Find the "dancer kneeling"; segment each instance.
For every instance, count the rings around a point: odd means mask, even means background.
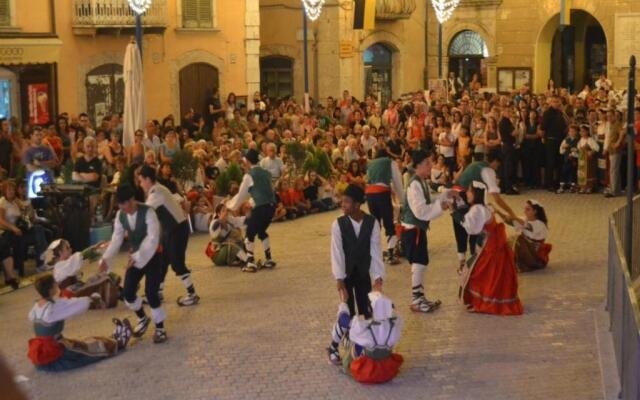
[[[397,375],[404,358],[399,354],[393,352],[393,347],[399,342],[402,325],[402,319],[394,315],[392,301],[377,291],[373,291],[368,294],[373,312],[373,319],[361,319],[359,315],[354,316],[347,324],[348,329],[348,335],[344,335],[342,340],[343,346],[342,366],[345,373],[350,375],[357,381],[363,383],[383,383],[391,380]],[[349,320],[349,310],[346,303],[342,303],[339,307],[337,324],[344,323]]]
[[[513,226],[519,234],[515,239],[514,250],[516,264],[520,272],[525,272],[542,269],[546,267],[549,261],[549,255],[552,249],[552,245],[545,242],[548,234],[548,223],[546,213],[544,208],[540,203],[535,200],[527,200],[524,210],[524,217],[518,217],[514,215],[507,215],[499,213],[502,218],[509,224]]]
[[[477,235],[475,256],[470,258],[463,270],[461,276],[462,280],[460,294],[463,301],[469,311],[492,314],[509,315],[519,315],[523,313],[523,308],[518,296],[518,284],[513,252],[508,244],[504,224],[497,223],[492,211],[485,203],[484,199],[486,187],[482,182],[474,181],[467,191],[467,201],[471,206],[465,215],[456,210],[453,214],[454,220],[462,226],[469,235]]]
[[[93,337],[82,340],[70,339],[62,337],[65,320],[81,314],[87,311],[93,302],[99,301],[99,296],[71,298],[73,299],[57,298],[59,289],[52,275],[46,275],[35,281],[35,288],[41,297],[33,307],[29,314],[30,321],[34,324],[35,338],[29,340],[29,347],[28,356],[37,369],[45,371],[63,371],[85,366],[97,362],[115,355],[120,351],[125,349],[132,335],[132,330],[128,319],[121,321],[114,318],[116,328],[112,338],[100,337]]]
[[[217,266],[237,266],[244,265],[247,260],[247,254],[243,248],[243,243],[242,228],[246,217],[238,217],[231,215],[224,204],[220,204],[216,207],[215,216],[209,228],[211,240],[207,249],[207,254]]]
[[[51,243],[43,256],[43,260],[46,265],[53,266],[53,276],[60,290],[61,297],[69,298],[76,297],[88,296],[94,293],[100,294],[105,306],[111,308],[116,306],[120,293],[119,282],[120,284],[120,277],[113,273],[107,274],[98,274],[89,278],[87,282],[81,281],[81,269],[85,261],[94,261],[98,259],[108,243],[102,242],[88,248],[81,252],[77,252],[73,253],[69,242],[63,239],[58,239]]]

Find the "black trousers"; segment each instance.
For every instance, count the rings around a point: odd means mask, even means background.
[[[556,139],[548,138],[545,142],[544,146],[545,148],[545,187],[549,189],[553,189],[557,188],[560,175],[561,164],[562,165],[559,152],[561,141]]]
[[[502,147],[503,161],[501,167],[501,190],[504,192],[511,190],[514,185],[514,181],[516,165],[516,152],[514,146],[511,144],[503,144]]]
[[[456,241],[457,249],[457,253],[465,253],[469,247],[472,255],[475,250],[475,247],[477,239],[477,235],[468,235],[466,231],[462,225],[452,218],[454,233]],[[458,213],[465,215],[469,210],[468,204],[465,208],[458,209]],[[459,194],[466,204],[466,193]]]
[[[185,261],[185,257],[190,233],[188,223],[186,220],[179,224],[170,232],[163,237],[163,253],[161,261],[162,267],[162,281],[164,281],[170,264],[177,277],[190,273],[190,271],[186,266]]]
[[[356,276],[347,277],[344,281],[348,295],[347,304],[349,308],[351,316],[356,316],[355,305],[357,303],[358,310],[358,314],[363,316],[367,319],[371,318],[371,305],[368,296],[372,288],[371,277],[368,274],[362,277]],[[354,297],[354,292],[355,294],[355,300]]]
[[[426,233],[423,229],[416,228],[408,230],[403,230],[401,237],[401,239],[404,251],[404,256],[406,257],[410,264],[420,264],[425,266],[429,264],[428,246]]]
[[[537,187],[540,183],[541,156],[540,147],[541,144],[537,141],[525,140],[522,145],[522,157],[521,161],[522,165],[523,179],[525,185],[531,187]]]
[[[391,197],[391,192],[382,192],[384,193],[367,194],[367,202],[370,213],[384,226],[386,236],[390,237],[395,235],[395,228],[393,212],[393,207]]]
[[[126,270],[123,289],[124,298],[127,303],[134,303],[137,297],[137,292],[140,281],[145,277],[145,294],[148,302],[151,308],[156,308],[160,307],[161,303],[158,293],[160,285],[163,280],[163,273],[161,261],[162,253],[156,253],[146,265],[141,269],[135,267],[131,267]]]
[[[271,223],[275,210],[274,204],[264,204],[253,209],[250,216],[247,220],[246,236],[249,241],[254,242],[256,235],[262,240],[268,238],[267,230]]]

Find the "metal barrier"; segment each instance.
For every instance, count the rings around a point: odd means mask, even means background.
[[[634,236],[636,240],[632,247],[632,265],[630,269],[626,260],[622,238],[625,227],[631,221],[626,221],[627,206],[622,207],[614,212],[610,219],[609,228],[607,306],[610,318],[610,329],[612,333],[621,391],[620,398],[624,400],[640,400],[640,310],[637,297],[640,293],[640,266],[638,262],[640,255],[636,252],[640,250],[640,236],[636,236],[636,232],[640,232],[640,197],[636,197],[632,204],[635,217],[632,222]]]

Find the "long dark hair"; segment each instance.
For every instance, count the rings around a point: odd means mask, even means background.
[[[472,192],[473,198],[473,205],[479,204],[480,205],[485,205],[485,189],[477,187],[471,185],[470,189],[468,189]]]
[[[52,274],[48,274],[39,278],[35,281],[34,286],[39,295],[44,299],[50,302],[54,301],[51,297],[51,291],[55,284],[54,278]]]
[[[539,204],[535,203],[530,200],[526,201],[533,209],[536,215],[536,218],[541,221],[548,227],[548,221],[545,209]]]

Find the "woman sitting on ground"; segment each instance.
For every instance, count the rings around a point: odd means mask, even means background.
[[[207,250],[207,254],[217,266],[237,266],[243,264],[247,259],[247,255],[244,250],[242,229],[245,223],[245,217],[236,217],[231,214],[224,204],[220,204],[216,207],[214,220],[211,224],[209,229],[211,241]]]
[[[29,320],[34,324],[35,337],[29,340],[28,357],[38,370],[54,372],[68,370],[85,366],[113,356],[125,349],[132,335],[132,329],[128,320],[112,319],[116,327],[112,338],[102,337],[91,337],[83,340],[69,339],[62,336],[65,320],[84,313],[90,308],[91,304],[100,301],[100,297],[95,295],[91,297],[81,297],[66,299],[57,297],[59,289],[52,275],[48,274],[37,279],[34,286],[41,298],[35,304],[29,314]]]

